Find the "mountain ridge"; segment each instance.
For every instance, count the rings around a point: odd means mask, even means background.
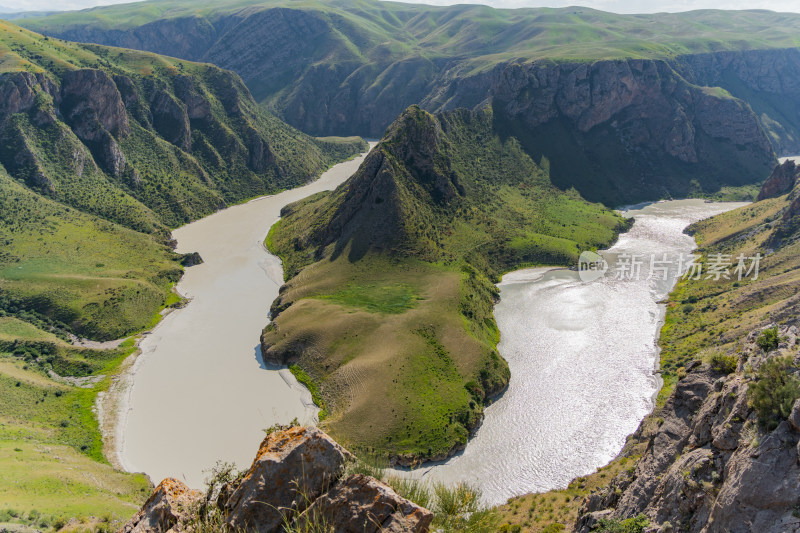
[[[553,186],[546,170],[533,163],[514,138],[502,138],[495,132],[491,107],[476,111],[460,110],[433,115],[413,105],[398,118],[351,178],[334,191],[286,207],[266,244],[284,263],[286,282],[271,309],[272,320],[260,338],[265,359],[276,364],[286,364],[309,385],[324,412],[322,427],[356,451],[388,456],[394,465],[410,466],[428,460],[443,460],[463,448],[482,420],[483,408],[504,390],[509,378],[507,366],[495,349],[500,336],[491,311],[498,296],[495,283],[501,273],[528,264],[573,264],[581,250],[607,246],[627,224],[620,216],[582,198],[575,190],[564,192]]]
[[[774,167],[773,151],[783,155],[800,151],[800,87],[790,81],[800,73],[797,33],[800,15],[707,10],[683,14],[615,15],[585,8],[499,10],[482,6],[435,7],[405,4],[382,4],[370,1],[286,3],[278,0],[225,5],[207,1],[192,10],[180,1],[166,2],[150,13],[132,5],[28,20],[24,23],[55,36],[160,50],[216,63],[239,72],[259,102],[304,131],[322,135],[357,131],[376,137],[409,105],[418,104],[431,113],[493,104],[497,115],[509,115],[508,134],[518,137],[536,162],[545,156],[553,165],[555,182],[564,189],[575,186],[584,197],[610,205],[689,195],[712,196],[731,186],[755,187]],[[593,118],[576,111],[594,98],[602,100]],[[772,72],[778,64],[786,72],[777,80]],[[642,125],[634,119],[644,113],[651,117]],[[271,52],[252,46],[257,38]]]

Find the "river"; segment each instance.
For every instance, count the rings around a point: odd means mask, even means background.
[[[508,273],[500,283],[501,299],[494,311],[502,337],[498,348],[511,367],[511,382],[505,394],[486,410],[485,421],[464,452],[444,463],[415,471],[412,475],[449,483],[466,481],[482,489],[485,502],[494,505],[518,494],[564,487],[574,478],[594,471],[617,456],[627,437],[651,410],[660,384],[656,372],[658,353],[656,341],[666,307],[658,302],[666,298],[679,275],[674,263],[663,280],[647,280],[646,264],[640,279],[616,279],[613,265],[621,253],[647,257],[666,253],[671,261],[695,248],[694,240],[682,232],[690,223],[744,204],[682,200],[635,206],[624,211],[637,222],[603,255],[612,266],[605,277],[584,283],[573,270],[543,268]],[[218,460],[248,466],[267,427],[296,418],[304,423],[315,423],[317,411],[307,390],[285,369],[267,367],[260,356],[259,336],[283,279],[280,261],[265,250],[262,242],[284,205],[323,190],[333,189],[349,177],[363,160],[363,156],[336,166],[310,185],[234,206],[173,231],[180,252],[198,251],[205,263],[187,269],[176,290],[191,300],[185,308],[171,313],[139,344],[142,351],[132,370],[132,384],[124,398],[117,427],[118,460],[126,470],[146,472],[155,483],[168,476],[176,477],[200,489],[209,470]]]
[[[281,207],[315,193],[335,188],[353,174],[364,159],[364,155],[335,166],[308,185],[234,206],[174,230],[178,253],[199,252],[205,263],[188,268],[176,288],[178,292],[191,300],[186,307],[168,314],[140,343],[141,353],[131,370],[130,387],[121,398],[115,438],[119,463],[128,471],[147,473],[155,483],[166,477],[177,477],[193,488],[202,488],[208,470],[219,461],[231,462],[243,467],[250,464],[264,435],[263,430],[277,423],[289,423],[294,417],[304,423],[315,423],[317,411],[308,392],[286,369],[266,367],[261,357],[259,339],[262,328],[268,323],[268,311],[284,280],[280,260],[267,252],[263,243],[270,227],[279,219]]]
[[[657,341],[666,306],[658,303],[667,297],[678,277],[676,258],[695,249],[695,240],[682,232],[694,222],[746,204],[736,203],[707,203],[701,200],[681,200],[634,206],[624,211],[625,216],[634,216],[637,222],[603,255],[611,266],[604,277],[590,282],[580,281],[577,271],[544,268],[528,269],[507,274],[499,285],[501,299],[494,312],[502,336],[498,349],[511,366],[510,387],[500,399],[486,409],[484,423],[462,453],[444,463],[415,471],[412,475],[446,483],[467,482],[481,489],[486,504],[500,504],[512,496],[566,487],[574,477],[590,474],[613,459],[622,448],[628,435],[635,431],[642,419],[652,410],[660,382],[656,372],[658,361]],[[629,270],[615,268],[615,261],[625,253],[642,258],[644,263],[639,279]],[[660,270],[653,279],[647,279],[651,253],[660,262],[666,252],[670,266],[665,280]]]

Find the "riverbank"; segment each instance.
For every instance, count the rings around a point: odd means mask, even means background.
[[[266,321],[269,307],[284,279],[280,261],[267,253],[262,242],[272,224],[278,220],[282,206],[323,190],[335,188],[356,170],[364,155],[333,167],[314,182],[302,187],[234,206],[173,231],[180,253],[199,252],[205,263],[188,268],[175,290],[190,301],[184,308],[173,311],[139,341],[140,355],[132,355],[105,394],[97,413],[103,420],[107,458],[126,471],[145,471],[154,482],[168,476],[179,477],[194,487],[202,487],[205,472],[218,461],[234,462],[243,467],[249,461],[266,428],[295,418],[313,424],[317,412],[307,390],[287,371],[265,365],[258,351],[258,334]]]

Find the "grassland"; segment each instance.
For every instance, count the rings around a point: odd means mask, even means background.
[[[143,475],[122,473],[113,469],[103,457],[101,436],[93,411],[97,394],[106,389],[119,363],[135,349],[130,341],[116,350],[102,351],[75,348],[48,332],[14,318],[0,317],[0,412],[0,529],[4,523],[25,525],[43,530],[57,529],[73,519],[88,530],[109,530],[128,518],[149,495],[151,482]],[[54,370],[65,375],[97,376],[99,382],[79,387],[54,381],[47,372]]]
[[[37,195],[9,177],[4,171],[0,170],[0,240],[4,243],[0,257],[0,312],[37,324],[102,340],[118,338],[150,326],[156,312],[167,304],[172,284],[179,278],[181,270],[175,254],[152,237],[97,218]]]
[[[156,4],[111,6],[23,20],[19,23],[37,31],[58,33],[90,26],[102,30],[126,31],[157,21],[199,17],[212,24],[227,16],[246,17],[253,11],[242,12],[243,8],[255,6],[256,12],[281,6],[311,12],[344,30],[339,38],[348,39],[335,49],[339,62],[351,55],[368,56],[389,51],[399,54],[420,53],[428,57],[462,55],[467,51],[480,57],[474,61],[478,66],[512,58],[597,59],[638,57],[657,58],[700,52],[798,46],[797,30],[800,18],[795,14],[760,11],[699,10],[686,13],[668,13],[633,15],[620,15],[582,7],[555,8],[495,9],[487,6],[467,5],[441,7],[396,3],[387,4],[369,0],[349,1],[327,1],[307,0],[289,4],[282,0],[250,0],[231,2],[174,0]],[[347,33],[354,28],[361,30],[353,36]]]
[[[0,21],[0,92],[6,96],[0,106],[0,407],[0,531],[7,523],[45,530],[58,529],[71,519],[70,530],[105,531],[114,529],[131,516],[151,492],[148,478],[116,471],[103,456],[103,443],[94,410],[98,394],[108,389],[123,360],[135,350],[132,335],[155,326],[163,309],[181,302],[171,289],[182,273],[182,257],[174,253],[168,230],[232,203],[304,183],[339,160],[348,159],[364,146],[359,138],[313,139],[286,125],[259,107],[237,77],[217,68],[135,51],[61,42]],[[155,97],[171,101],[179,116],[188,104],[178,104],[181,84],[187,84],[207,114],[170,124],[152,103]],[[77,70],[85,74],[77,99],[88,108],[81,116],[94,118],[88,129],[63,106],[70,97],[64,79]],[[76,347],[68,342],[72,335],[101,341],[128,337],[117,349],[99,350]],[[122,156],[125,170],[117,172],[108,165],[107,150]],[[97,115],[130,126],[109,133]],[[169,134],[183,124],[190,146]],[[99,142],[91,137],[97,130],[106,132]],[[250,152],[267,156],[254,162]],[[125,105],[115,105],[125,92]]]
[[[547,173],[527,157],[513,138],[502,140],[494,131],[491,110],[475,113],[458,112],[433,116],[413,106],[396,121],[356,174],[336,191],[316,196],[284,209],[284,218],[271,231],[266,244],[283,259],[288,282],[272,309],[274,322],[266,328],[261,340],[268,359],[295,364],[312,382],[328,412],[322,426],[350,449],[389,457],[402,464],[446,456],[464,445],[481,418],[483,409],[505,386],[509,378],[508,367],[496,351],[499,334],[491,312],[498,292],[493,284],[504,271],[531,264],[571,264],[582,250],[608,245],[625,225],[623,219],[599,205],[586,202],[573,192],[562,192],[550,184]]]
[[[758,280],[751,275],[739,280],[735,274],[729,279],[681,280],[671,294],[665,322],[660,336],[661,354],[661,368],[665,383],[659,398],[660,403],[666,400],[686,363],[695,358],[708,359],[716,353],[735,351],[742,338],[752,331],[771,322],[781,322],[789,313],[800,283],[800,243],[794,240],[794,227],[791,219],[784,221],[783,216],[789,200],[784,197],[769,199],[696,223],[689,228],[698,242],[707,265],[708,257],[719,253],[732,256],[735,267],[739,253],[749,258],[761,253]]]

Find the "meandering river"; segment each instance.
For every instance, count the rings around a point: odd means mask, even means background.
[[[580,280],[577,271],[543,268],[522,270],[505,275],[500,285],[501,299],[494,311],[502,337],[498,348],[509,364],[512,376],[508,390],[497,402],[486,409],[485,421],[463,453],[442,464],[416,471],[413,475],[449,483],[468,482],[480,488],[487,504],[498,504],[515,495],[566,487],[573,478],[593,472],[613,459],[643,418],[652,410],[660,382],[656,372],[658,350],[656,342],[666,307],[658,302],[666,298],[678,278],[678,257],[695,249],[694,239],[682,233],[685,227],[694,222],[746,204],[736,203],[707,203],[701,200],[680,200],[630,207],[624,215],[635,217],[636,223],[603,255],[611,266],[605,277],[587,283]],[[656,254],[657,267],[667,254],[669,268],[665,279],[660,270],[649,280],[650,254]],[[632,269],[614,267],[621,256],[627,264],[633,256],[643,259],[640,276],[632,276]]]
[[[637,221],[604,256],[612,267],[605,277],[583,283],[573,270],[541,268],[508,273],[500,284],[501,300],[494,311],[501,333],[500,351],[510,364],[512,380],[505,395],[487,409],[484,423],[463,453],[442,464],[415,471],[412,475],[452,483],[465,481],[482,488],[486,503],[495,504],[517,494],[563,487],[574,477],[587,474],[610,461],[651,408],[658,388],[656,341],[665,308],[659,302],[667,296],[678,276],[676,257],[691,252],[696,244],[682,230],[692,222],[744,205],[685,200],[634,206],[624,213]],[[132,370],[132,384],[123,400],[116,435],[119,462],[129,471],[144,471],[156,482],[167,476],[177,477],[198,489],[217,460],[248,466],[267,427],[294,419],[313,424],[317,411],[307,390],[285,369],[266,367],[260,355],[259,336],[283,279],[280,261],[265,250],[262,242],[284,205],[323,190],[333,189],[349,177],[363,160],[363,156],[336,166],[309,185],[224,210],[173,231],[180,252],[198,251],[205,263],[188,269],[176,289],[191,300],[185,308],[171,313],[140,343],[142,351]],[[647,263],[638,279],[616,279],[614,264],[625,253],[649,259],[650,254],[666,255],[673,262],[665,279],[647,279]]]
[[[166,316],[140,344],[142,352],[133,367],[131,385],[122,401],[116,435],[118,460],[127,471],[146,472],[155,483],[168,476],[180,478],[193,487],[202,488],[206,473],[218,461],[232,462],[242,467],[250,464],[264,435],[263,430],[277,423],[287,423],[294,418],[307,423],[315,423],[317,411],[307,390],[285,369],[267,368],[260,355],[259,336],[268,319],[269,308],[284,280],[280,261],[265,250],[263,243],[270,227],[278,220],[282,206],[321,191],[333,189],[355,172],[364,158],[364,154],[356,159],[336,165],[311,184],[229,208],[173,231],[178,253],[199,252],[205,263],[187,269],[176,290],[191,300],[187,306]]]

